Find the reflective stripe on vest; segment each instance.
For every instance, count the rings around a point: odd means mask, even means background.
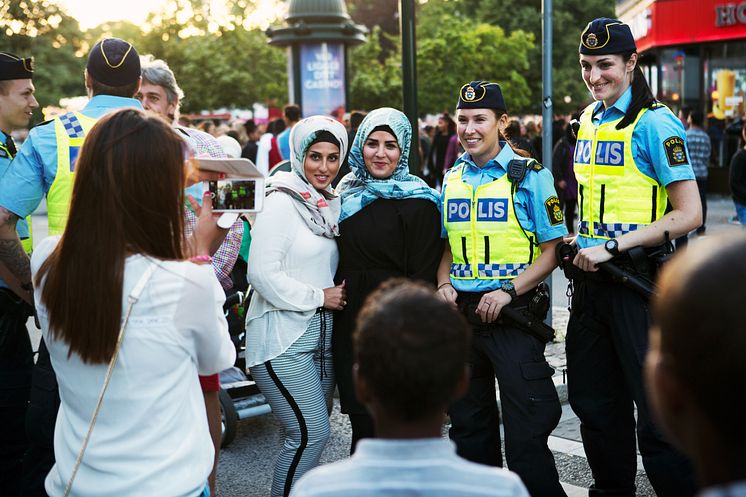
[[[665,188],[658,182],[642,173],[635,164],[632,152],[632,137],[635,126],[648,109],[641,110],[634,122],[620,131],[615,128],[621,119],[595,126],[591,118],[596,104],[588,105],[582,116],[574,158],[574,169],[579,187],[580,236],[591,238],[614,238],[643,227],[660,218],[665,212],[667,197]],[[667,108],[660,111],[670,112]]]
[[[73,186],[75,165],[80,148],[83,144],[84,138],[97,120],[78,113],[71,112],[55,117],[54,122],[57,147],[57,170],[55,178],[48,192],[47,199],[49,226],[49,235],[55,235],[62,234],[67,221]]]
[[[29,214],[25,219],[28,229],[28,237],[21,237],[20,231],[18,234],[23,248],[26,253],[30,255],[32,253],[33,249],[32,224],[31,217]],[[11,160],[15,157],[10,152],[10,151],[4,143],[0,143],[0,147],[6,154],[8,159]],[[22,223],[24,221],[19,219],[18,223]],[[16,229],[18,233],[18,225]]]
[[[619,223],[611,224],[593,223],[593,236],[605,238],[616,238],[628,232],[637,230],[644,225],[632,224],[627,224]],[[589,223],[586,221],[581,221],[579,224],[579,234],[584,235],[589,235],[591,231]]]
[[[496,180],[478,187],[475,192],[472,186],[462,180],[463,164],[455,168],[449,176],[444,195],[443,216],[443,223],[447,232],[453,258],[450,273],[453,279],[511,279],[523,272],[538,255],[540,251],[524,233],[515,215],[512,199],[511,186],[507,174]]]

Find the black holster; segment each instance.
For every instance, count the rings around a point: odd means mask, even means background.
[[[544,344],[554,339],[554,330],[543,323],[547,316],[550,300],[548,288],[545,283],[541,283],[536,289],[518,297],[502,310],[495,323],[484,323],[476,311],[480,301],[484,294],[490,292],[460,292],[457,299],[457,306],[475,333],[494,333],[499,325],[511,325],[535,337]]]

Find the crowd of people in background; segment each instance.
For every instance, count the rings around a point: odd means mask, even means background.
[[[283,118],[269,120],[249,119],[217,123],[210,119],[195,123],[188,119],[180,119],[180,123],[207,132],[221,141],[230,136],[241,148],[240,157],[249,158],[264,174],[269,174],[277,165],[289,160],[289,133],[300,117],[300,108],[293,103],[283,107]],[[438,191],[442,186],[443,177],[464,151],[455,130],[455,122],[448,111],[438,115],[423,116],[419,119],[418,140],[419,170],[414,172]],[[575,233],[577,212],[577,185],[573,169],[575,146],[571,122],[579,118],[580,111],[566,115],[555,115],[551,125],[552,172],[569,234]],[[717,161],[724,132],[718,124],[709,124],[702,111],[683,107],[679,113],[679,118],[687,132],[688,148],[691,155],[703,209],[703,224],[693,232],[698,236],[706,232],[707,207],[708,168],[713,167]],[[513,116],[506,130],[506,136],[532,157],[543,163],[542,156],[543,125],[539,116]],[[740,158],[738,151],[730,159],[730,185],[736,213],[732,220],[746,224],[746,220],[739,210],[739,205],[743,205],[744,196],[740,192],[746,185],[740,172]],[[348,131],[348,143],[352,142],[358,126],[367,113],[363,110],[355,110],[345,114],[343,122]],[[340,172],[333,181],[334,188],[349,171],[348,160],[345,156]],[[728,133],[741,135],[743,119],[738,119],[727,129]],[[224,148],[236,149],[232,143],[223,143]],[[685,238],[679,238],[679,244],[685,243]],[[281,170],[290,170],[286,164]]]

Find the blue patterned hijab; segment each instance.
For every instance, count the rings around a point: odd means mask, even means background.
[[[351,172],[344,177],[335,190],[342,197],[342,208],[339,220],[340,222],[358,212],[379,198],[393,199],[416,198],[428,199],[439,205],[439,193],[431,188],[420,178],[409,173],[408,163],[412,131],[408,118],[401,111],[385,107],[370,111],[360,125],[353,141],[348,159]],[[366,140],[374,129],[386,125],[394,132],[401,151],[400,159],[392,175],[385,179],[376,179],[370,174],[365,165],[362,150]]]

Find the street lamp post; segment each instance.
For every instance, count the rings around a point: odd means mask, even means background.
[[[419,130],[417,104],[416,54],[415,25],[415,0],[400,0],[399,12],[400,16],[400,29],[402,45],[402,71],[404,112],[409,119],[412,127],[412,135],[409,162],[409,169],[412,174],[419,172]]]
[[[347,11],[344,0],[290,0],[285,26],[269,28],[266,32],[270,45],[288,48],[289,101],[300,105],[303,116],[318,115],[334,115],[339,118],[348,107],[349,100],[347,47],[366,42],[367,29],[363,26],[353,23]]]
[[[542,0],[542,23],[543,33],[542,38],[543,42],[542,59],[543,100],[542,111],[542,158],[544,167],[551,171],[553,166],[552,162],[553,140],[552,129],[553,129],[552,76],[552,14],[553,0]],[[552,306],[550,305],[546,323],[551,326],[552,322]],[[547,279],[551,294],[552,280],[551,273]]]

